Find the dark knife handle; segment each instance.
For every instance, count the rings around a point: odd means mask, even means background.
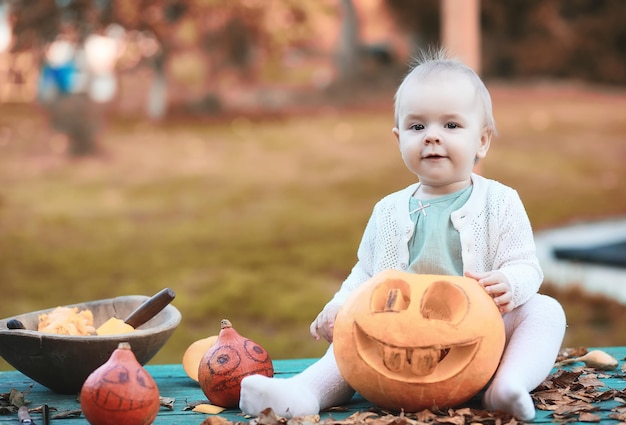
[[[175,297],[175,292],[169,288],[165,288],[144,302],[125,319],[125,323],[136,328],[147,322],[167,306]]]
[[[7,329],[25,329],[25,327],[21,321],[17,319],[11,319],[6,322]]]
[[[50,425],[50,415],[49,408],[48,404],[44,404],[42,410],[43,425]]]

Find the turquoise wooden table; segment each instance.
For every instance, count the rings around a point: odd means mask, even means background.
[[[570,366],[553,370],[553,375],[566,374],[555,380],[557,386],[567,384],[578,371],[581,384],[576,387],[572,385],[560,390],[571,395],[572,399],[586,403],[590,406],[581,410],[595,416],[579,416],[581,406],[561,409],[569,419],[568,423],[582,423],[577,421],[597,418],[599,423],[606,424],[626,423],[626,369],[623,364],[626,353],[626,347],[601,348],[619,360],[619,367],[613,371],[603,372],[596,376],[594,372],[586,369],[582,373],[580,367]],[[230,422],[250,422],[252,418],[243,416],[239,410],[235,409],[226,410],[217,416],[194,412],[188,408],[189,404],[200,401],[206,402],[206,398],[196,382],[187,377],[181,365],[149,365],[145,367],[154,378],[165,401],[171,402],[169,407],[163,405],[155,422],[156,425],[200,425],[210,416]],[[50,408],[52,419],[50,423],[54,425],[82,425],[87,423],[83,416],[79,416],[80,405],[75,396],[56,394],[17,371],[0,372],[0,394],[5,394],[15,390],[26,393],[29,408],[34,409],[45,404]],[[355,413],[373,411],[383,418],[385,414],[356,394],[350,403],[320,414],[320,421],[329,424],[344,420]],[[316,359],[295,359],[274,361],[276,377],[288,377],[301,371]],[[557,423],[552,410],[537,410],[537,416],[533,423]],[[0,415],[0,425],[20,424],[16,414]],[[553,397],[554,392],[547,392],[535,397],[536,404],[548,404]],[[40,413],[34,411],[30,414],[37,425],[43,424]],[[390,421],[377,422],[377,424],[411,425],[410,422]],[[477,398],[463,407],[480,409]],[[587,394],[583,395],[582,390],[574,391],[575,388],[584,388]],[[567,410],[578,410],[573,414],[567,415]],[[593,379],[583,382],[583,377]],[[347,421],[343,424],[355,423],[355,421]],[[485,421],[481,423],[497,423]]]

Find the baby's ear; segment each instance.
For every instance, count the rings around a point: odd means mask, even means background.
[[[479,149],[478,150],[476,156],[477,159],[481,159],[485,157],[487,153],[490,146],[491,140],[493,136],[493,132],[490,128],[486,127],[481,132]]]
[[[399,131],[397,127],[393,127],[395,128],[392,128],[392,133],[395,137],[398,142],[399,142]]]

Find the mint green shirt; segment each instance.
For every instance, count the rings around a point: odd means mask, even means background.
[[[470,197],[472,190],[472,185],[463,190],[436,198],[422,201],[411,196],[409,204],[410,217],[415,225],[415,230],[409,244],[409,255],[410,263],[408,271],[419,274],[463,275],[463,270],[461,244],[459,233],[454,227],[450,217],[451,213],[462,207]]]

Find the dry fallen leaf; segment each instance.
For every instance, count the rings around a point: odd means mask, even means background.
[[[601,418],[600,416],[590,413],[581,413],[579,416],[578,420],[581,422],[600,422]]]
[[[185,400],[185,405],[182,409],[183,411],[192,410],[198,405],[203,404],[208,404],[206,398],[205,400],[201,400],[191,401]]]
[[[319,415],[309,415],[307,416],[302,416],[294,418],[292,418],[287,421],[287,425],[311,425],[318,424],[320,420],[320,419]]]
[[[64,419],[74,417],[80,417],[82,414],[82,410],[78,409],[73,409],[71,410],[61,411],[55,414],[50,416],[50,419],[54,420],[57,419]]]
[[[626,423],[626,414],[618,414],[610,413],[609,416],[610,419],[613,419],[619,421],[621,422],[617,425],[623,425],[621,424]]]
[[[216,416],[210,416],[205,419],[201,424],[202,425],[230,425],[233,423],[229,421],[222,417]]]
[[[173,410],[174,408],[175,398],[167,397],[160,397],[160,406],[163,407],[168,408],[166,409]]]
[[[601,350],[593,350],[583,355],[576,357],[563,359],[555,365],[559,367],[573,363],[582,362],[588,367],[600,370],[613,370],[617,368],[619,362],[615,357]]]
[[[281,424],[281,418],[283,424],[286,423],[287,419],[277,416],[274,411],[270,408],[266,408],[261,412],[257,418],[252,420],[250,424],[267,425],[277,425]]]
[[[580,357],[588,353],[588,349],[585,347],[576,347],[572,348],[566,348],[561,351],[558,355],[556,361],[558,363],[566,359],[577,357]]]
[[[197,404],[192,410],[192,411],[200,413],[211,414],[215,415],[220,413],[226,409],[223,407],[218,406],[210,404]]]
[[[560,415],[564,416],[573,413],[587,412],[595,410],[595,408],[592,403],[587,403],[575,401],[571,403],[561,405],[554,411],[553,415]]]
[[[593,374],[586,374],[588,375],[583,375],[578,379],[578,383],[582,386],[586,388],[589,387],[602,387],[606,386],[606,384],[598,379],[597,375]]]

